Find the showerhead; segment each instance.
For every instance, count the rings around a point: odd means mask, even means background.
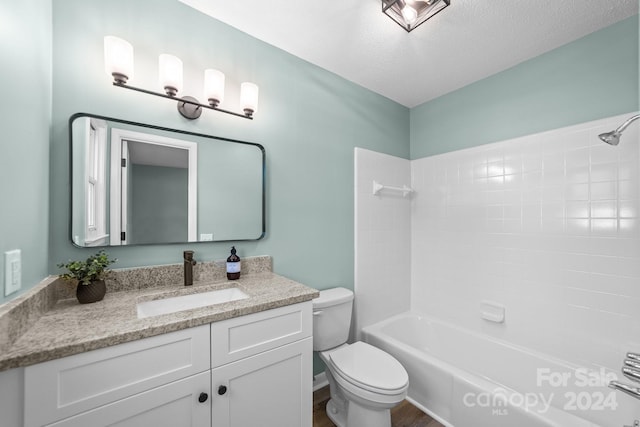
[[[634,121],[640,118],[640,114],[638,114],[633,116],[627,120],[620,126],[616,129],[612,131],[600,134],[599,137],[604,142],[613,146],[617,146],[619,143],[620,137],[623,131]]]
[[[612,132],[608,132],[600,134],[599,137],[604,142],[613,146],[617,146],[619,144],[620,138],[620,133],[616,131],[610,131]]]

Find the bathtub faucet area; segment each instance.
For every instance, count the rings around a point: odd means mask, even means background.
[[[640,354],[631,352],[627,354],[624,364],[621,370],[625,377],[626,377],[633,381],[640,383]],[[610,381],[609,387],[623,392],[637,399],[640,399],[640,388],[631,386],[617,381]]]

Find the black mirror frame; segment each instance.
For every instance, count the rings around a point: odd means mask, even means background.
[[[266,153],[265,148],[261,144],[199,133],[136,122],[108,117],[95,114],[79,112],[71,115],[68,122],[69,146],[69,212],[68,235],[71,242],[74,247],[86,249],[93,249],[101,247],[115,247],[113,246],[100,246],[90,247],[77,245],[73,240],[73,218],[72,214],[73,206],[73,190],[72,186],[73,178],[73,137],[73,129],[72,124],[75,119],[82,117],[89,117],[118,123],[185,135],[217,140],[227,142],[237,143],[254,146],[261,150],[262,156],[262,199],[261,204],[262,214],[261,235],[254,239],[242,239],[186,242],[170,242],[128,245],[126,246],[140,246],[181,244],[230,242],[255,241],[260,240],[265,237],[266,233]]]

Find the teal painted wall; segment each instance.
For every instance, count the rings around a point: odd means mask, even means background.
[[[627,19],[482,80],[414,108],[410,111],[410,156],[414,159],[503,140],[638,110],[639,106],[638,49],[638,15]]]
[[[2,130],[2,138],[0,142],[0,239],[0,303],[4,302],[4,252],[13,249],[22,249],[22,290],[5,299],[12,299],[42,280],[48,273],[49,209],[49,129],[51,108],[51,3],[38,0],[0,0],[0,54],[2,61],[0,68],[0,79],[3,83],[3,94],[5,100],[0,107],[0,126]]]
[[[174,0],[116,0],[108,2],[97,0],[67,0],[53,2],[53,98],[51,174],[51,248],[49,260],[50,272],[56,273],[55,263],[72,258],[84,258],[96,250],[74,248],[69,239],[68,119],[73,113],[84,112],[260,143],[266,149],[267,231],[265,239],[253,242],[205,243],[113,248],[107,251],[119,259],[116,268],[180,262],[183,249],[194,249],[197,261],[227,258],[230,245],[235,244],[241,256],[272,254],[276,272],[316,288],[340,285],[353,288],[353,147],[359,146],[405,158],[409,157],[409,109],[206,16]],[[206,110],[198,121],[188,121],[179,116],[174,102],[114,87],[103,69],[103,37],[112,34],[131,41],[135,51],[135,76],[130,83],[147,88],[157,88],[157,56],[165,52],[175,54],[183,60],[185,68],[185,93],[201,98],[203,70],[210,67],[218,68],[226,74],[227,83],[224,108],[237,110],[239,86],[243,80],[255,81],[260,87],[259,110],[252,121]]]

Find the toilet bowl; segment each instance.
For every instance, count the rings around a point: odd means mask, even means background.
[[[390,427],[390,410],[405,399],[408,386],[408,376],[406,371],[398,361],[388,354],[377,348],[363,342],[357,342],[350,345],[343,345],[337,349],[321,352],[320,356],[327,366],[329,371],[327,377],[334,392],[330,401],[327,406],[327,413],[330,419],[339,427],[361,426],[374,427]]]
[[[405,399],[408,387],[408,375],[401,363],[384,351],[364,342],[357,342],[346,345],[351,317],[353,294],[350,290],[342,288],[334,288],[320,292],[320,298],[314,300],[314,350],[319,351],[320,357],[327,366],[326,373],[330,388],[331,397],[327,405],[326,412],[330,419],[339,427],[391,427],[390,409]]]

